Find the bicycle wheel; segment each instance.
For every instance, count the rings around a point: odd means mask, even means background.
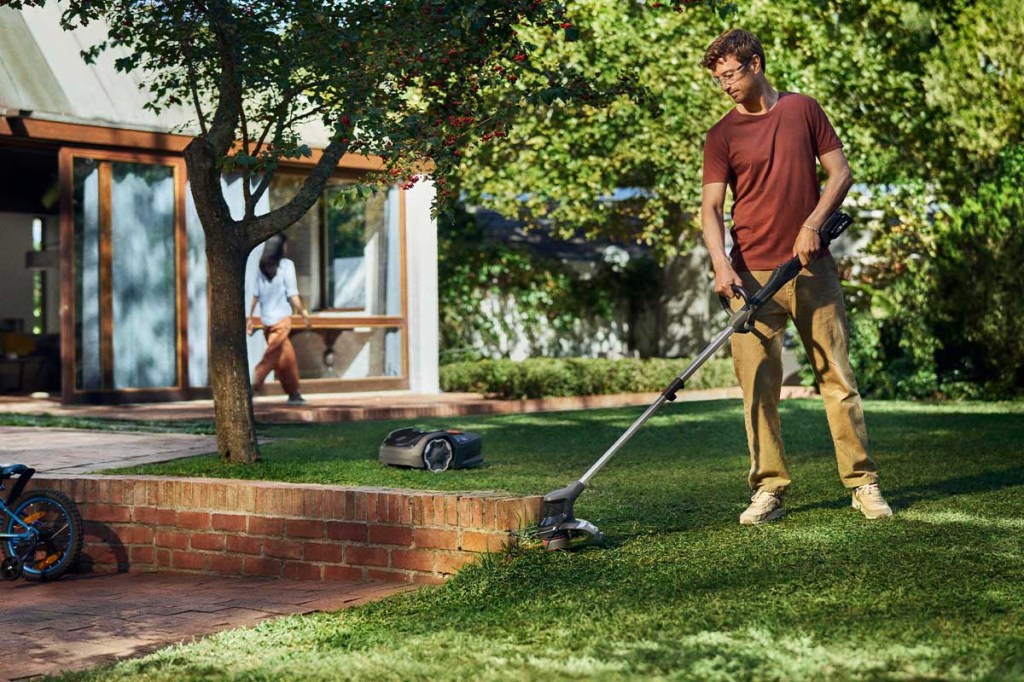
[[[40,490],[28,494],[15,503],[14,514],[38,532],[38,540],[32,548],[25,541],[9,540],[5,542],[5,552],[8,557],[20,556],[29,551],[24,560],[24,577],[29,580],[42,581],[55,580],[69,570],[77,561],[83,545],[84,525],[79,510],[73,501],[64,493],[53,490]],[[7,533],[20,533],[25,529],[12,519],[8,519]]]

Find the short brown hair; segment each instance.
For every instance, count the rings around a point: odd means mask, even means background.
[[[718,61],[731,55],[744,64],[748,63],[755,54],[760,60],[762,72],[766,71],[766,63],[763,48],[758,38],[752,33],[739,29],[732,29],[722,34],[712,42],[705,52],[701,65],[708,69],[713,70]]]

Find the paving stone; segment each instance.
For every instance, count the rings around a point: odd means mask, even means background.
[[[16,611],[5,607],[0,614],[0,627],[6,634],[0,641],[0,680],[15,680],[95,667],[121,659],[143,655],[157,649],[226,629],[252,625],[284,615],[338,610],[409,589],[406,585],[334,582],[295,584],[257,578],[210,577],[175,574],[146,573],[67,576],[53,583],[0,583],[0,598],[7,607],[17,604]]]

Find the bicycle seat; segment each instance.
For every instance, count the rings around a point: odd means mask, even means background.
[[[0,480],[11,478],[12,476],[21,474],[30,468],[23,464],[0,464]]]

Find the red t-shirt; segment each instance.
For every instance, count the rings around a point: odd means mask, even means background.
[[[820,197],[816,168],[816,158],[843,146],[823,110],[813,98],[800,94],[782,92],[772,110],[762,115],[742,114],[734,108],[709,130],[704,147],[703,184],[726,182],[732,191],[732,265],[737,271],[769,270],[792,258],[792,248],[803,223],[816,207]]]

